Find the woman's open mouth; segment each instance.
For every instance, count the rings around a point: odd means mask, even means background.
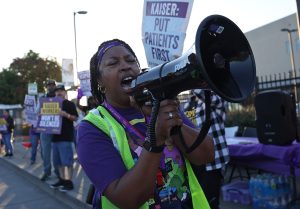
[[[126,76],[128,77],[124,77],[121,82],[121,87],[126,91],[130,90],[132,81],[134,78],[133,76]]]

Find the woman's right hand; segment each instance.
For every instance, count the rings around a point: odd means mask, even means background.
[[[155,128],[157,144],[158,146],[164,144],[166,139],[170,138],[170,133],[172,128],[178,126],[182,126],[183,122],[180,115],[179,106],[180,104],[178,100],[174,99],[174,100],[170,99],[166,99],[162,101],[161,100],[159,111],[157,117]]]

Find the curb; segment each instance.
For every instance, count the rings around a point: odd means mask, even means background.
[[[43,191],[55,198],[63,204],[73,209],[92,209],[92,206],[85,203],[77,199],[66,192],[66,193],[53,189],[50,188],[49,185],[41,181],[38,177],[34,176],[25,170],[20,168],[12,163],[11,163],[4,159],[0,158],[0,159],[4,164],[12,169],[16,172],[16,174],[21,176],[25,179],[39,188]]]

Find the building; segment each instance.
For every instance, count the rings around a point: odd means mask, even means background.
[[[265,25],[245,33],[246,36],[251,46],[254,55],[256,66],[257,76],[261,77],[270,76],[270,75],[287,73],[292,72],[293,67],[292,67],[290,47],[291,45],[289,40],[288,31],[280,31],[285,28],[290,30],[297,29],[297,14],[295,13],[278,20]],[[296,74],[300,76],[300,44],[299,39],[298,32],[291,32],[291,37],[293,49]]]

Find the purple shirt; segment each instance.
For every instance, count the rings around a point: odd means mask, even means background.
[[[126,168],[123,162],[119,153],[115,148],[111,140],[105,133],[101,131],[97,128],[86,121],[82,121],[79,125],[77,135],[77,149],[78,157],[79,161],[86,173],[89,178],[93,183],[98,191],[102,193],[107,186],[113,181],[123,176],[126,171]],[[137,112],[133,109],[116,109],[120,114],[129,121],[133,119],[143,119],[144,117],[142,114]],[[138,123],[135,127],[143,133],[146,133],[146,127],[145,123]]]
[[[79,161],[83,168],[85,172],[96,188],[101,195],[106,187],[112,182],[117,179],[121,178],[127,171],[119,153],[114,146],[110,138],[103,132],[93,125],[86,121],[82,121],[79,125],[78,129],[77,138],[77,149],[78,157]],[[162,160],[163,164],[168,163],[168,166],[175,166],[182,167],[184,163],[179,158],[181,157],[179,151],[175,150],[177,154],[173,155],[168,152],[165,147],[164,155],[162,155],[166,157]],[[128,109],[116,109],[119,114],[120,114],[130,122],[134,119],[140,119],[144,120],[144,116],[139,112],[132,108]],[[137,129],[144,135],[145,135],[147,128],[145,122],[139,122],[133,125]],[[182,113],[183,118],[184,122],[188,125],[193,125]],[[134,152],[132,152],[134,160],[136,156]],[[130,134],[130,135],[131,138],[138,138]],[[170,158],[174,158],[171,165]],[[164,165],[161,167],[165,167]]]

